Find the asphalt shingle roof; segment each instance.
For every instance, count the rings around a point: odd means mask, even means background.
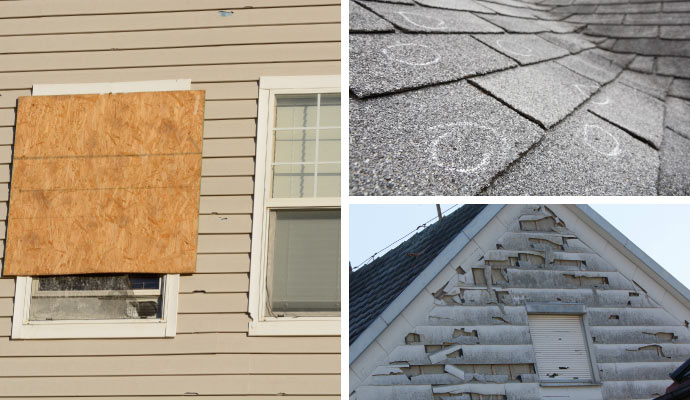
[[[355,195],[565,195],[600,195],[631,194],[690,195],[690,16],[690,3],[686,0],[387,0],[353,0],[350,41],[350,85],[351,101],[350,130],[350,194]],[[580,139],[592,136],[592,130],[581,122],[586,120],[600,128],[605,138],[617,138],[622,148],[614,155],[587,147],[577,148]],[[527,178],[552,180],[545,175],[556,172],[565,183],[546,186],[515,184]],[[488,114],[491,126],[483,134],[476,129]],[[445,148],[430,154],[430,149],[443,140]],[[642,175],[633,175],[641,168],[653,168]],[[620,186],[626,179],[637,183],[628,187]],[[616,164],[621,167],[609,170],[601,166]],[[553,169],[537,168],[549,164]],[[578,154],[580,160],[568,160]]]
[[[349,319],[350,345],[436,257],[483,209],[486,205],[466,205],[426,228],[387,253],[353,272],[349,279]]]

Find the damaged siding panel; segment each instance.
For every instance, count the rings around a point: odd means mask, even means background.
[[[296,25],[320,23],[338,23],[340,19],[340,8],[337,4],[309,7],[255,8],[232,10],[232,14],[225,17],[216,9],[205,11],[192,11],[99,15],[83,15],[13,18],[4,19],[0,32],[2,36],[13,35],[62,34],[68,33],[145,31],[149,30],[206,28],[217,27],[271,25]],[[83,3],[82,8],[97,9],[97,6],[89,6]]]
[[[21,371],[12,378],[0,378],[0,387],[12,386],[14,392],[3,395],[31,398],[71,398],[79,389],[81,395],[132,399],[147,395],[159,399],[197,393],[217,398],[285,394],[289,398],[338,398],[340,338],[336,337],[286,337],[248,338],[247,298],[257,107],[258,79],[263,76],[339,74],[340,5],[329,0],[269,0],[258,4],[241,0],[157,1],[125,0],[121,2],[68,0],[59,4],[35,0],[28,0],[19,4],[0,4],[2,19],[0,47],[16,53],[2,55],[14,63],[13,68],[0,61],[0,146],[12,146],[16,99],[29,94],[33,84],[46,84],[191,79],[193,90],[206,90],[202,170],[197,265],[196,274],[183,276],[179,305],[177,337],[170,340],[150,339],[9,341],[6,325],[12,316],[14,280],[0,278],[0,358],[21,363]],[[71,384],[52,384],[60,378],[37,377],[67,370],[74,360],[83,360],[72,372]],[[7,182],[0,182],[0,212],[4,221],[6,216]],[[142,368],[122,372],[124,357],[142,361]],[[21,378],[31,376],[36,390],[19,392]],[[44,58],[56,59],[49,70],[35,61]],[[98,57],[97,63],[83,62],[85,50]],[[201,369],[191,371],[181,361],[187,358]],[[280,52],[299,50],[294,55],[280,56]],[[177,54],[177,60],[156,56]],[[4,164],[0,150],[0,181]],[[50,371],[40,362],[49,358]],[[172,375],[159,379],[143,375]],[[270,386],[259,384],[275,377]],[[167,380],[180,382],[167,388]],[[88,362],[100,365],[89,369]],[[208,389],[200,383],[207,380]],[[239,9],[217,8],[233,6]]]
[[[321,37],[325,41],[339,41],[339,36],[335,34],[332,26],[337,22],[328,22],[309,25],[242,27],[221,27],[206,29],[195,29],[191,32],[187,31],[175,31],[162,33],[158,31],[89,33],[57,35],[31,35],[14,38],[0,37],[0,47],[5,50],[4,54],[38,52],[94,51],[115,49],[126,50],[160,48],[244,44],[292,43],[309,42],[314,36]],[[233,93],[233,98],[239,95]],[[216,97],[212,95],[209,99]]]
[[[133,81],[171,79],[178,79],[183,76],[195,82],[208,82],[257,80],[262,76],[278,76],[300,74],[309,75],[338,74],[340,70],[340,61],[326,60],[326,61],[243,64],[209,65],[177,66],[170,66],[150,68],[103,69],[91,70],[67,71],[0,72],[0,88],[13,89],[21,89],[30,88],[33,84],[54,83],[82,83],[120,81]]]

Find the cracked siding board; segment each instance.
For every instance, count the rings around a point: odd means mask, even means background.
[[[182,375],[176,396],[190,390],[218,365],[220,374],[209,385],[216,391],[209,398],[245,398],[251,391],[249,373],[240,371],[230,379],[239,384],[230,388],[227,382],[231,365],[219,365],[219,359],[234,360],[258,374],[285,374],[271,387],[261,386],[264,396],[252,396],[264,400],[286,392],[286,398],[339,398],[339,337],[248,337],[247,297],[256,128],[258,80],[261,76],[340,74],[338,41],[340,37],[340,5],[330,0],[269,0],[258,5],[244,0],[159,1],[145,2],[126,0],[121,2],[68,0],[60,5],[31,0],[20,4],[0,4],[4,18],[1,31],[12,25],[11,36],[0,36],[0,48],[22,52],[3,59],[16,61],[15,67],[26,72],[0,72],[0,147],[12,145],[16,98],[28,95],[33,84],[112,82],[191,78],[193,90],[204,90],[207,108],[204,123],[204,148],[201,183],[199,244],[208,252],[197,254],[197,273],[181,277],[177,337],[173,339],[147,339],[44,341],[9,341],[2,329],[11,319],[15,281],[6,278],[0,279],[0,337],[0,355],[20,358],[26,371],[47,371],[40,359],[50,359],[50,371],[61,371],[80,355],[85,363],[73,374],[82,376],[102,374],[111,376],[86,380],[84,399],[106,396],[113,399],[140,398],[141,391],[123,396],[115,391],[128,380],[145,381],[143,375],[156,375],[167,366],[155,361],[187,356],[203,369],[191,372],[175,361],[171,367]],[[50,71],[30,60],[51,58],[51,68],[89,67],[74,54],[31,53],[63,51],[96,51],[104,68]],[[72,388],[62,384],[50,390],[20,393],[27,398],[70,398]],[[139,360],[154,357],[133,373],[119,373],[117,361],[127,356]],[[5,220],[8,184],[0,181],[0,217]],[[277,53],[301,47],[305,51],[293,61],[275,62],[287,58]],[[155,400],[173,397],[157,384],[147,394]],[[221,17],[218,8],[252,5],[255,9],[239,9],[231,16]],[[50,387],[50,379],[33,376],[36,386]],[[303,386],[312,391],[309,396],[295,394],[294,388]],[[178,54],[178,59],[157,58],[166,54]],[[262,58],[268,62],[233,64]],[[1,385],[25,379],[18,376],[11,381],[2,380]],[[313,379],[325,381],[325,385],[311,385]],[[270,47],[276,50],[270,56],[262,52]],[[87,366],[90,361],[99,364],[92,370]],[[99,379],[115,383],[98,384]],[[209,61],[221,63],[214,65],[202,64]],[[120,69],[117,65],[137,66]],[[226,54],[217,54],[218,47]],[[0,165],[4,153],[0,150]],[[313,45],[298,44],[307,41]]]
[[[101,15],[53,16],[40,17],[12,18],[5,19],[0,30],[0,35],[22,35],[125,31],[199,28],[288,24],[292,25],[322,23],[336,23],[340,21],[340,8],[337,4],[324,6],[234,10],[232,15],[224,18],[219,14],[218,10],[200,11],[186,11],[162,13],[144,13]]]
[[[235,374],[331,374],[338,373],[340,356],[333,354],[303,354],[299,355],[283,354],[230,354],[196,355],[145,355],[116,357],[107,363],[97,362],[100,360],[87,357],[73,357],[66,366],[59,358],[49,357],[39,357],[34,360],[20,357],[3,358],[3,369],[0,373],[0,377],[10,377],[19,375],[27,377],[59,376],[72,377],[134,375],[146,375],[156,368],[161,375],[187,375],[210,374],[220,375]]]
[[[123,50],[199,46],[243,44],[287,43],[308,42],[315,36],[327,41],[339,41],[339,32],[333,29],[334,21],[311,25],[240,27],[224,27],[164,32],[155,31],[88,33],[57,35],[33,35],[8,38],[0,37],[0,47],[5,50],[5,54],[14,53],[71,51],[92,51],[116,49]],[[251,87],[238,87],[231,92],[226,91],[221,87],[214,87],[212,95],[207,95],[207,100],[217,98],[258,98],[258,85],[253,96]]]
[[[44,377],[4,378],[4,394],[11,396],[25,395],[32,396],[49,396],[55,392],[64,393],[68,396],[99,395],[128,395],[133,396],[166,395],[173,396],[188,393],[197,393],[205,395],[227,395],[276,393],[280,392],[293,395],[339,394],[339,375],[334,374],[328,375],[270,375],[270,379],[265,375],[256,375],[194,375],[172,376],[121,376],[99,377]]]
[[[47,71],[0,73],[0,88],[13,89],[30,87],[34,84],[107,82],[114,81],[133,81],[171,79],[177,79],[182,76],[197,82],[208,82],[233,80],[238,81],[257,80],[262,76],[309,75],[322,75],[327,74],[336,75],[340,73],[340,62],[332,60],[323,61],[246,64],[204,65],[182,66],[167,66],[151,68],[106,69],[70,71]]]

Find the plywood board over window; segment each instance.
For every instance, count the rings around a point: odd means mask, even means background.
[[[201,163],[204,99],[204,91],[170,91],[96,95],[45,96],[21,97],[18,105],[4,275],[55,275],[101,273],[190,273],[195,271]]]

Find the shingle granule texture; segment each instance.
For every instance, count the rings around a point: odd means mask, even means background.
[[[690,154],[690,140],[676,133],[669,129],[666,129],[664,139],[661,146],[660,157],[659,194],[671,196],[685,196],[690,195],[690,163],[688,159],[688,154]]]
[[[561,57],[570,54],[567,50],[539,37],[535,35],[507,34],[493,34],[479,35],[474,35],[474,37],[497,51],[517,61],[522,65],[532,64],[537,62]]]
[[[542,137],[543,133],[539,127],[463,81],[384,97],[350,102],[350,189],[353,194],[404,195],[473,195],[490,182],[491,177],[503,169]]]
[[[516,109],[540,122],[544,126],[549,128],[570,114],[579,105],[589,98],[599,87],[597,83],[575,73],[553,62],[548,62],[505,71],[470,79],[490,93]]]
[[[655,195],[659,156],[653,149],[614,126],[585,111],[580,111],[570,117],[547,135],[542,142],[499,177],[484,194],[491,195],[562,195],[631,195],[636,194]]]
[[[349,3],[349,16],[350,32],[393,32],[394,29],[392,24],[369,11],[360,6],[351,0]]]
[[[648,142],[658,150],[663,137],[664,121],[664,103],[645,93],[625,85],[613,82],[597,94],[587,106],[589,110],[604,119],[630,132],[639,138]]]
[[[683,140],[690,140],[690,1],[684,0],[417,0],[350,0],[362,5],[361,16],[366,8],[372,15],[391,24],[393,32],[378,33],[354,23],[350,30],[356,36],[350,49],[351,143],[351,195],[427,195],[488,193],[498,195],[531,192],[517,188],[510,177],[520,165],[533,165],[532,170],[520,172],[536,181],[552,182],[554,173],[560,183],[526,188],[545,195],[571,194],[622,195],[680,195],[690,158],[690,150]],[[591,119],[607,125],[605,137],[587,132],[601,146],[613,137],[627,147],[616,158],[620,164],[610,167],[577,145],[578,136],[569,121]],[[535,124],[539,136],[528,130],[512,131],[518,121]],[[637,172],[629,176],[631,184],[624,187],[620,182],[625,169]],[[567,160],[567,151],[581,159]],[[637,159],[628,152],[637,151]]]
[[[350,35],[350,89],[359,97],[366,97],[375,94],[389,93],[440,83],[454,81],[466,77],[515,66],[515,62],[474,39],[470,36],[453,34],[449,35],[368,35]]]
[[[383,16],[397,27],[407,32],[483,33],[481,32],[492,33],[502,32],[502,29],[468,12],[437,9],[425,7],[418,7],[379,3],[366,3],[376,13]]]

